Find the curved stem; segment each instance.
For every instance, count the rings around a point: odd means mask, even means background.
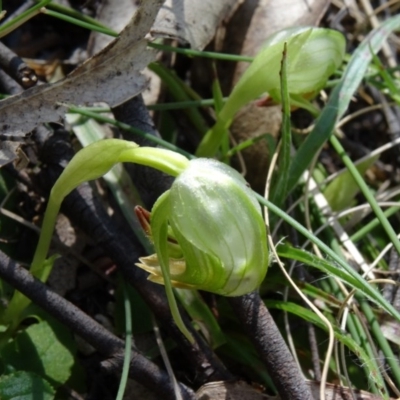
[[[151,147],[139,147],[128,149],[120,154],[117,162],[130,162],[154,168],[174,177],[178,175],[187,167],[189,160],[182,155],[170,150]]]
[[[43,222],[39,240],[31,266],[31,274],[44,282],[50,273],[54,259],[46,263],[46,259],[59,210],[64,199],[70,192],[84,182],[99,178],[106,173],[118,162],[131,162],[149,166],[171,175],[175,176],[184,170],[189,162],[185,157],[169,150],[138,146],[134,143],[117,139],[106,139],[94,143],[80,150],[66,167],[54,185],[51,191]],[[4,316],[5,321],[12,323],[11,329],[18,324],[20,314],[29,305],[30,300],[18,292],[15,292]],[[186,332],[182,331],[192,342],[193,339],[184,326],[179,314],[171,288],[171,293],[167,294],[173,316],[176,321],[180,321]],[[175,310],[171,307],[175,306]]]
[[[39,240],[31,266],[30,273],[41,281],[45,281],[49,275],[56,257],[53,257],[46,262],[46,259],[48,252],[57,217],[61,204],[62,203],[50,196],[50,198],[45,212],[42,229],[40,235]],[[11,323],[11,330],[19,324],[19,316],[26,307],[30,304],[31,300],[16,290],[4,314],[4,321]]]

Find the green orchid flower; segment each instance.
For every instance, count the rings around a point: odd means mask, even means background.
[[[191,161],[187,167],[175,180],[170,190],[160,197],[153,208],[151,218],[151,235],[157,255],[141,258],[138,266],[149,272],[151,281],[159,283],[171,282],[172,286],[204,290],[226,296],[239,296],[257,289],[266,275],[268,264],[268,253],[265,226],[259,204],[243,178],[239,173],[223,163],[209,159],[197,159]],[[175,243],[179,244],[181,258],[176,258],[178,253]]]
[[[149,280],[165,285],[166,291],[172,314],[177,325],[189,340],[194,340],[181,319],[171,287],[196,289],[203,290],[226,296],[240,296],[257,289],[265,277],[269,262],[265,225],[262,216],[261,209],[253,193],[242,176],[230,167],[218,161],[210,159],[196,159],[191,161],[176,178],[171,188],[159,198],[153,207],[149,225],[144,222],[146,215],[142,214],[142,225],[154,244],[156,254],[141,258],[137,266],[150,273]]]

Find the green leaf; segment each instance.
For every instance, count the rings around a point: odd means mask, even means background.
[[[70,334],[61,324],[44,321],[32,325],[22,332],[17,335],[14,340],[8,343],[2,350],[1,355],[5,363],[11,365],[14,369],[18,370],[34,372],[49,380],[53,385],[58,386],[64,383],[69,379],[74,361],[73,349],[74,343]]]
[[[374,287],[367,282],[360,275],[352,275],[334,261],[325,260],[319,258],[313,254],[303,250],[294,248],[288,245],[278,245],[277,250],[280,257],[296,260],[316,268],[324,272],[329,275],[334,276],[351,286],[352,288],[357,289],[364,295],[381,306],[390,313],[388,309],[390,305],[387,301],[380,297],[379,294]]]
[[[55,391],[48,382],[39,376],[31,372],[20,371],[1,376],[0,379],[0,400],[50,400],[54,399]]]
[[[384,385],[381,374],[363,348],[356,343],[349,335],[340,330],[338,326],[333,325],[334,334],[336,339],[342,343],[347,347],[355,354],[359,357],[365,367],[368,368],[369,375],[378,388],[383,388]],[[309,322],[326,331],[328,330],[327,327],[319,317],[312,311],[294,303],[275,300],[268,300],[264,302],[268,309],[276,309],[283,310],[298,316],[303,320]]]
[[[142,334],[152,332],[153,330],[152,314],[148,306],[143,299],[132,286],[128,286],[127,291],[132,307],[132,328],[133,334]],[[125,332],[125,323],[124,300],[124,294],[121,285],[118,285],[116,292],[116,305],[114,315],[115,326],[118,334],[121,334]]]
[[[323,193],[333,211],[339,211],[351,206],[355,196],[359,193],[360,189],[350,172],[346,169],[337,176],[326,188]],[[358,171],[363,175],[367,170],[380,156],[374,156],[376,157],[369,158],[356,166]]]

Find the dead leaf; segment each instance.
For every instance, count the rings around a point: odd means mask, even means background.
[[[8,133],[17,131],[28,132],[41,123],[60,121],[66,112],[65,107],[59,103],[83,104],[102,101],[114,107],[143,91],[146,86],[146,80],[140,72],[154,59],[154,52],[147,49],[147,41],[143,38],[148,34],[163,0],[142,1],[140,7],[131,21],[121,33],[121,35],[100,52],[88,60],[75,70],[63,80],[53,84],[47,84],[32,88],[18,95],[10,97],[0,102],[0,112],[2,119],[0,126],[0,133]]]
[[[189,44],[192,49],[197,49],[202,50],[211,41],[215,34],[217,28],[226,17],[237,7],[238,0],[221,0],[217,1],[213,0],[167,0],[157,16],[156,22],[152,30],[153,35],[165,37],[170,37]]]
[[[167,0],[161,8],[151,31],[154,36],[175,39],[185,43],[189,43],[192,48],[202,49],[212,40],[219,25],[236,7],[239,2],[238,0],[225,0],[221,1],[205,0]],[[104,2],[96,17],[100,22],[119,33],[135,12],[137,5],[131,0],[112,0]],[[146,68],[144,72],[150,83],[143,95],[146,104],[155,104],[159,97],[162,85],[158,75]],[[87,49],[89,55],[94,54],[104,48],[112,40],[109,36],[96,32],[92,32]]]
[[[27,156],[21,147],[26,139],[26,135],[22,132],[14,132],[14,135],[0,135],[0,168],[12,162],[15,169],[19,171],[23,169],[28,165],[29,161]]]
[[[218,27],[221,23],[237,6],[240,1],[236,0],[167,0],[161,8],[151,31],[151,33],[155,36],[177,40],[183,43],[188,43],[192,49],[198,49],[202,50],[213,38]],[[124,27],[129,20],[130,16],[136,11],[137,5],[131,0],[115,0],[105,2],[97,16],[98,19],[107,26],[118,32]],[[94,33],[88,47],[89,55],[103,48],[110,41],[109,37],[102,34]]]
[[[240,381],[238,382],[214,382],[208,383],[202,386],[196,393],[196,400],[263,400],[274,399],[276,398],[261,393],[257,391],[251,386],[244,382]]]
[[[395,319],[390,317],[389,315],[383,314],[379,316],[380,326],[380,328],[382,332],[387,339],[393,343],[398,346],[400,345],[400,325]]]
[[[272,396],[263,394],[244,382],[212,382],[204,385],[196,392],[196,399],[199,400],[280,400],[281,396]],[[326,384],[326,400],[380,400],[382,398],[366,391],[354,390],[354,399],[349,388],[338,386],[340,385]],[[320,387],[319,382],[310,381],[306,381],[306,384],[310,387],[312,394],[312,398],[315,400],[320,400],[319,391]]]
[[[116,32],[121,32],[135,13],[139,6],[133,0],[111,0],[109,1],[103,1],[100,8],[96,14],[96,19],[104,25]],[[142,71],[148,83],[145,90],[142,94],[146,104],[155,104],[158,99],[161,86],[161,81],[158,76],[147,68]],[[113,39],[112,37],[101,33],[93,31],[90,36],[87,48],[88,55],[91,56],[97,53],[107,46]]]

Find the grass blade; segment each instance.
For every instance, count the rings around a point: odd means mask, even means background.
[[[309,154],[315,154],[318,150],[329,138],[333,130],[338,119],[345,113],[352,98],[362,80],[373,57],[371,52],[376,53],[380,50],[384,42],[393,31],[400,29],[400,15],[388,19],[382,23],[380,27],[372,31],[362,42],[352,56],[341,80],[332,93],[327,104],[317,120],[314,129],[300,147],[293,160],[290,170],[288,188],[294,188],[299,179],[308,166],[311,161]]]

